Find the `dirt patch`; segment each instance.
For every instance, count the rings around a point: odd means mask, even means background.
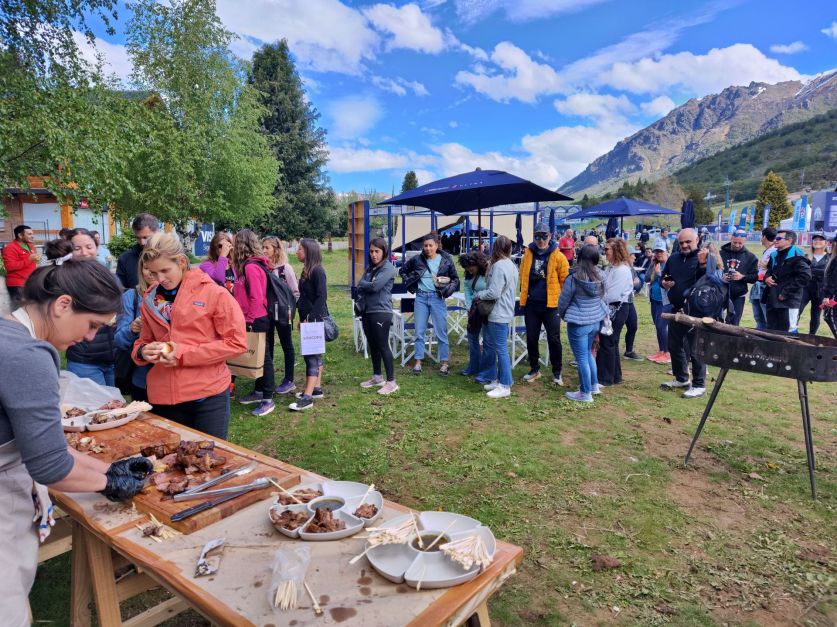
[[[724,530],[733,529],[752,528],[757,521],[748,521],[747,508],[735,499],[728,484],[718,484],[707,479],[705,471],[700,468],[692,467],[685,469],[677,469],[672,472],[668,492],[669,496],[690,516]]]

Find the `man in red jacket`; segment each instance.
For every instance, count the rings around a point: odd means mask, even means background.
[[[2,249],[2,257],[6,273],[6,283],[13,309],[19,307],[24,285],[28,278],[36,268],[39,257],[34,247],[34,235],[31,227],[24,225],[18,225],[13,231],[15,239]]]

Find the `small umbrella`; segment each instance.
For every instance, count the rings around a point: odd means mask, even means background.
[[[623,197],[605,202],[589,207],[567,217],[567,220],[585,219],[592,217],[609,217],[614,216],[618,217],[666,214],[677,215],[679,212],[649,202]]]
[[[554,233],[555,231],[555,214],[556,210],[554,207],[550,209],[548,226],[549,224],[550,233]]]
[[[516,238],[517,247],[522,248],[524,243],[523,239],[522,230],[522,219],[521,214],[518,213],[515,218]]]
[[[695,224],[695,212],[693,203],[691,199],[685,199],[681,208],[681,215],[680,220],[681,224],[681,228],[694,228]]]

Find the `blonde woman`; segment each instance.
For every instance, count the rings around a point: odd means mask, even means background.
[[[621,333],[629,314],[629,300],[633,291],[633,280],[631,259],[625,241],[620,238],[610,238],[605,243],[605,255],[609,265],[603,273],[604,285],[604,302],[609,308],[613,331],[612,335],[600,335],[600,346],[596,356],[598,380],[600,385],[608,386],[622,383],[622,375],[619,351]]]
[[[299,285],[293,268],[288,261],[282,242],[276,236],[268,236],[261,239],[263,252],[270,262],[271,271],[282,279],[288,286],[296,299],[299,299]],[[284,378],[275,391],[278,394],[287,394],[297,390],[294,381],[294,372],[295,352],[292,335],[293,331],[293,325],[275,325],[284,356]]]
[[[153,283],[145,293],[141,307],[141,323],[140,336],[134,344],[133,355],[136,364],[142,366],[151,365],[147,380],[148,397],[158,414],[214,437],[226,438],[230,417],[230,373],[225,361],[247,350],[244,317],[232,295],[213,281],[205,272],[191,268],[182,243],[174,234],[157,232],[150,237],[139,259],[148,272]]]

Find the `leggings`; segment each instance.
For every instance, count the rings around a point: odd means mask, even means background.
[[[373,369],[373,373],[377,376],[381,374],[381,361],[383,361],[387,381],[394,381],[394,375],[393,356],[389,344],[389,334],[392,321],[392,314],[386,312],[364,313],[362,319],[363,330],[369,344]]]
[[[163,417],[217,438],[226,439],[230,416],[230,393],[228,388],[219,394],[201,399],[188,401],[173,405],[154,404],[154,412]]]
[[[633,300],[628,303],[629,310],[625,325],[626,333],[625,338],[626,352],[631,353],[634,349],[634,343],[637,331],[638,331],[638,318],[636,309]]]
[[[274,323],[268,315],[254,320],[249,330],[256,332],[266,332],[266,337],[264,363],[262,376],[255,380],[254,392],[261,393],[264,399],[271,399],[274,393],[275,389],[274,345],[273,336]]]
[[[294,377],[295,348],[293,342],[293,329],[292,325],[275,324],[275,328],[283,351],[284,359],[284,381],[294,382]],[[267,340],[272,343],[272,337]]]
[[[319,375],[320,369],[323,365],[323,356],[321,353],[316,355],[304,355],[303,357],[306,367],[306,377],[314,377]]]
[[[825,308],[823,315],[824,320],[828,326],[835,338],[837,338],[837,307],[830,308]]]

